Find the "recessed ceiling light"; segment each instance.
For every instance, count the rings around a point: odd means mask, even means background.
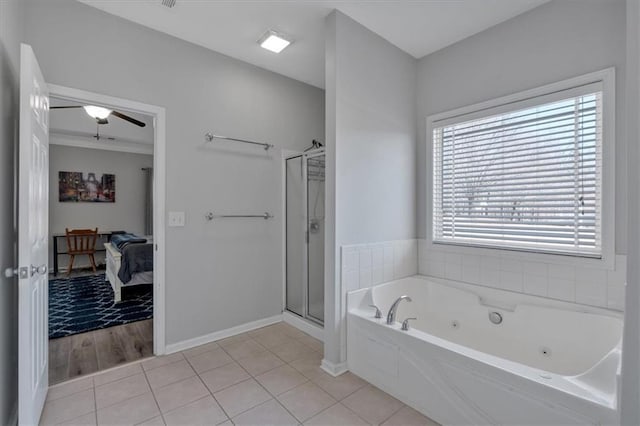
[[[258,41],[258,42],[262,48],[263,48],[276,53],[279,53],[289,45],[291,44],[291,41],[289,40],[283,35],[272,30],[268,30]]]

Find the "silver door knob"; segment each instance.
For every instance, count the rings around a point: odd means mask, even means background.
[[[4,272],[4,276],[7,278],[10,278],[14,276],[18,276],[19,272],[19,268],[6,268]]]
[[[36,273],[41,275],[45,275],[47,271],[47,267],[46,264],[42,264],[42,265],[36,267],[35,265],[31,265],[31,276],[35,275]]]

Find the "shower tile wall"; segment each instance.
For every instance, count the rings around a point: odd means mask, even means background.
[[[419,240],[418,249],[418,269],[420,274],[443,278],[533,295],[622,311],[624,307],[624,287],[626,279],[626,255],[616,255],[615,269],[577,267],[573,266],[538,262],[522,261],[496,256],[460,254],[437,250],[428,250],[426,240]]]
[[[342,283],[344,291],[351,291],[393,280],[418,274],[418,241],[413,239],[394,241],[380,242],[368,244],[350,245],[342,246],[341,258],[342,270]]]

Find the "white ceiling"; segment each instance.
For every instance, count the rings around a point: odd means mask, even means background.
[[[161,5],[161,0],[77,0],[107,12],[252,64],[319,87],[324,87],[324,19],[334,8],[339,10],[416,58],[420,58],[540,5],[549,0],[372,0],[367,1],[329,0],[177,0],[176,6],[170,9]],[[259,47],[255,41],[269,28],[288,34],[295,42],[280,54],[271,53]]]

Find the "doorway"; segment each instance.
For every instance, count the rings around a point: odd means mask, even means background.
[[[285,158],[285,194],[286,234],[285,238],[286,254],[285,306],[286,310],[320,326],[324,325],[324,241],[325,207],[325,151],[321,149]]]
[[[50,385],[145,357],[164,353],[164,205],[165,198],[164,165],[164,109],[127,100],[50,84],[50,199],[50,207],[56,206],[64,220],[53,220],[54,209],[50,208],[51,259],[49,323],[50,327],[49,368]],[[95,257],[97,268],[84,269],[76,262],[71,272],[65,228],[98,228]],[[151,269],[132,272],[128,277],[118,276],[121,264],[132,255],[150,257]],[[53,303],[59,303],[61,290],[76,294],[85,292],[74,299],[83,312],[62,311],[62,323]],[[85,131],[77,131],[67,117],[88,119],[91,126]],[[100,107],[113,112],[105,119],[92,116],[85,105]],[[137,221],[118,220],[118,216],[137,216]],[[135,132],[142,129],[136,122],[144,123],[145,133]],[[85,315],[80,321],[74,320],[73,315]],[[136,241],[125,240],[133,236],[140,238]],[[87,164],[106,164],[92,168]],[[64,321],[74,324],[68,328]],[[103,192],[110,182],[112,187]]]

